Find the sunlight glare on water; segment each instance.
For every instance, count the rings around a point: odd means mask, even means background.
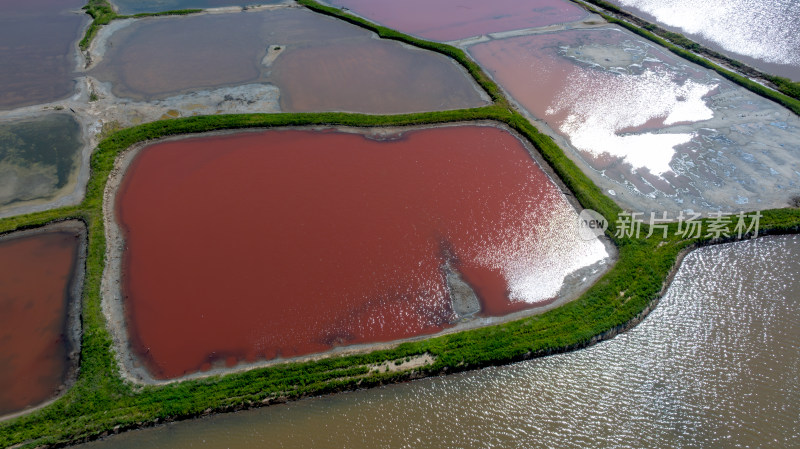
[[[97,449],[158,448],[180,449],[194,447],[240,449],[258,447],[305,448],[444,448],[715,448],[744,447],[793,448],[800,437],[800,361],[798,344],[800,301],[800,236],[784,236],[703,248],[689,253],[657,308],[635,329],[588,349],[511,365],[344,394],[321,397],[254,411],[223,415],[121,435],[84,447]]]
[[[600,72],[577,71],[570,75],[567,85],[554,105],[548,108],[547,114],[552,114],[568,109],[570,113],[560,127],[560,131],[568,135],[575,148],[598,156],[605,153],[622,158],[636,168],[648,168],[652,174],[661,175],[671,170],[670,163],[675,153],[675,146],[690,142],[696,133],[677,133],[671,132],[628,134],[620,133],[625,129],[641,126],[653,119],[663,118],[663,125],[671,125],[682,122],[693,122],[711,119],[714,114],[702,98],[718,85],[698,83],[690,79],[680,85],[668,71],[660,69],[649,70],[637,75]]]

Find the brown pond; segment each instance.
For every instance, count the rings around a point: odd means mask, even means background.
[[[587,16],[587,12],[578,6],[566,0],[540,0],[524,2],[516,0],[442,0],[433,2],[424,0],[330,0],[329,3],[338,7],[344,7],[355,13],[394,29],[431,40],[444,41],[457,40],[489,33],[531,28],[576,21]]]
[[[139,99],[162,98],[188,92],[249,83],[273,83],[281,90],[281,108],[285,111],[329,111],[334,110],[373,113],[413,112],[474,107],[487,104],[473,81],[464,70],[443,55],[412,48],[394,41],[379,40],[372,33],[338,20],[297,8],[281,8],[276,10],[140,20],[112,34],[105,55],[92,74],[102,81],[111,81],[114,95]]]
[[[164,379],[221,366],[322,352],[337,346],[395,340],[440,331],[467,315],[454,310],[447,282],[457,271],[478,296],[479,315],[496,316],[548,303],[557,296],[567,275],[608,256],[600,241],[579,239],[576,212],[515,136],[492,126],[461,126],[409,131],[379,138],[334,131],[280,130],[186,139],[156,144],[142,150],[133,161],[117,193],[116,214],[127,238],[123,264],[123,290],[131,348],[154,377]]]
[[[55,101],[68,96],[73,90],[73,73],[76,63],[76,42],[89,18],[79,10],[86,2],[82,0],[35,0],[15,1],[5,0],[0,3],[0,65],[0,110],[35,104]]]
[[[80,233],[69,230],[54,230],[25,236],[0,239],[0,334],[0,415],[11,413],[39,404],[55,395],[66,381],[71,367],[70,359],[71,351],[75,350],[69,337],[68,320],[70,303],[79,300],[74,297],[76,267],[80,245]]]

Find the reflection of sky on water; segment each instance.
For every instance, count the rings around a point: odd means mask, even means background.
[[[713,118],[713,113],[702,98],[715,88],[717,84],[703,84],[688,80],[680,85],[667,70],[647,70],[640,75],[580,72],[572,74],[566,83],[571,87],[564,91],[556,103],[547,110],[548,115],[566,109],[570,113],[560,126],[561,131],[570,136],[570,140],[577,149],[599,156],[604,153],[622,158],[635,168],[647,168],[652,173],[661,175],[670,170],[670,163],[675,153],[676,146],[687,143],[694,137],[695,133],[656,133],[624,134],[622,130],[641,126],[654,119],[658,119],[665,125],[671,125],[681,122],[694,122]]]
[[[789,111],[721,78],[715,73],[697,66],[615,27],[589,30],[574,30],[494,40],[473,45],[469,51],[528,113],[541,120],[566,140],[568,153],[603,190],[612,194],[622,207],[643,212],[684,210],[737,212],[746,204],[748,210],[786,207],[791,198],[800,194],[800,120]]]
[[[656,20],[669,26],[679,28],[688,33],[698,35],[721,46],[725,50],[761,59],[767,62],[800,66],[800,0],[707,0],[703,1],[689,0],[614,0],[613,2],[628,8],[632,7],[652,15]]]

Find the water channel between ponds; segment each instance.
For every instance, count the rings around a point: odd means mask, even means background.
[[[456,109],[488,105],[488,99],[464,69],[446,56],[408,46],[395,41],[381,40],[368,31],[336,19],[298,8],[281,7],[276,9],[145,19],[119,24],[117,30],[101,37],[95,67],[88,73],[100,81],[110,83],[114,96],[149,101],[205,89],[248,84],[273,84],[280,90],[280,107],[283,112],[345,111],[384,114]]]
[[[82,287],[86,235],[83,225],[77,222],[62,222],[41,228],[7,234],[0,236],[0,340],[0,416],[22,411],[40,404],[64,391],[74,379],[78,359],[80,327],[79,321],[80,295]]]
[[[241,413],[226,414],[123,434],[80,447],[84,449],[169,448],[309,448],[322,447],[451,448],[498,447],[508,448],[583,447],[611,448],[738,447],[793,448],[800,437],[796,419],[800,414],[800,354],[797,337],[800,332],[800,236],[782,236],[702,248],[687,255],[660,305],[637,327],[608,341],[583,350],[505,366],[379,388],[310,399]]]
[[[389,341],[436,333],[459,323],[473,325],[495,322],[490,319],[572,298],[607,268],[608,249],[598,239],[581,239],[575,209],[517,136],[495,126],[460,125],[408,130],[372,130],[362,134],[329,130],[276,130],[174,140],[146,147],[134,157],[117,192],[114,213],[125,237],[124,255],[114,255],[117,244],[111,237],[112,268],[121,264],[123,305],[134,362],[133,371],[141,373],[140,361],[156,379],[170,379],[199,371],[322,352],[336,347]],[[113,288],[106,300],[116,305]]]

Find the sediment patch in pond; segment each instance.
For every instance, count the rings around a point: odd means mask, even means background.
[[[28,0],[24,1],[5,1],[0,4],[0,85],[0,110],[53,101],[66,97],[71,93],[74,85],[73,79],[79,56],[77,45],[82,30],[88,22],[88,16],[79,9],[85,4],[85,0]]]
[[[608,251],[601,241],[580,239],[577,214],[556,184],[541,170],[519,138],[502,128],[472,125],[424,129],[347,132],[330,130],[277,130],[175,140],[153,145],[121,158],[105,197],[111,259],[104,278],[104,304],[122,349],[129,345],[134,357],[122,361],[132,377],[166,379],[324,352],[333,349],[393,341],[455,329],[462,318],[466,327],[490,324],[538,306],[554,306],[574,297],[608,267]],[[463,286],[473,291],[480,303],[476,313]],[[454,290],[461,296],[459,306],[453,308]],[[453,288],[456,271],[463,284]],[[115,216],[123,234],[117,234]]]
[[[573,30],[490,41],[470,46],[470,52],[530,115],[534,122],[547,128],[569,155],[595,182],[624,208],[644,212],[692,210],[702,212],[753,210],[785,207],[800,191],[800,120],[791,112],[719,77],[714,73],[684,61],[615,26],[592,30]]]
[[[374,113],[417,112],[475,107],[488,104],[488,98],[462,68],[445,56],[405,45],[395,41],[381,40],[368,31],[336,19],[298,8],[283,7],[254,11],[144,19],[111,30],[113,34],[101,36],[92,60],[100,60],[88,73],[102,82],[110,82],[114,96],[143,100],[154,100],[201,90],[255,83],[272,84],[280,88],[284,112],[314,111],[340,111]]]
[[[81,151],[84,145],[80,123],[69,113],[51,113],[28,119],[0,121],[0,212],[20,205],[45,202],[64,195],[75,190],[81,163]]]
[[[270,5],[287,3],[287,0],[254,0],[250,1],[246,0],[111,0],[111,2],[119,14],[129,15],[143,13],[148,13],[187,9],[203,9],[236,6],[261,5]]]
[[[36,229],[0,235],[0,308],[3,312],[0,316],[0,417],[4,418],[25,412],[61,394],[74,382],[78,367],[80,336],[80,301],[83,281],[86,246],[86,232],[83,224],[75,221],[57,223]]]

